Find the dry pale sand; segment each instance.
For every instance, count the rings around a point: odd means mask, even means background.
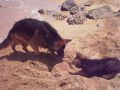
[[[87,19],[82,25],[68,25],[66,21],[67,20],[60,21],[56,20],[52,17],[47,15],[43,15],[41,16],[36,11],[42,8],[46,10],[58,10],[59,12],[60,7],[57,7],[61,5],[64,0],[9,0],[1,0],[0,3],[1,7],[0,8],[0,27],[1,25],[0,41],[2,41],[7,35],[7,34],[15,22],[23,18],[28,17],[36,18],[40,20],[44,20],[49,22],[58,32],[63,38],[70,38],[73,40],[66,46],[65,51],[65,58],[61,58],[56,56],[47,54],[46,52],[41,52],[40,56],[36,57],[33,55],[24,53],[24,52],[13,53],[11,47],[9,47],[5,49],[0,51],[0,90],[120,90],[120,74],[117,74],[115,78],[108,80],[101,78],[97,77],[87,78],[82,76],[76,75],[69,75],[68,71],[73,71],[69,66],[66,61],[70,61],[74,59],[76,52],[79,52],[84,56],[91,58],[116,57],[120,59],[120,25],[120,18],[116,18],[97,20],[91,20]],[[95,8],[102,5],[106,5],[106,4],[99,2],[101,3],[94,3],[94,5],[85,9],[89,10]],[[116,4],[111,4],[112,0],[110,2],[110,3],[113,8],[116,12],[119,8]],[[89,0],[74,0],[79,4],[83,3],[87,1]],[[16,48],[20,51],[21,51],[21,45]],[[60,12],[68,15],[70,13],[66,12]],[[116,0],[117,1],[113,3],[117,3],[120,0]],[[29,49],[31,50],[30,46]]]

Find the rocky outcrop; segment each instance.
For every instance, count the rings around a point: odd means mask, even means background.
[[[46,12],[42,9],[41,9],[37,11],[41,14],[44,14]]]
[[[83,23],[86,19],[86,14],[82,12],[79,12],[71,16],[67,19],[68,24],[72,25],[75,24],[83,24]]]
[[[120,17],[120,11],[119,9],[117,13],[116,11],[116,16],[119,17]]]
[[[84,2],[84,6],[90,6],[94,3],[90,2],[86,2],[85,4]]]
[[[85,10],[84,6],[73,6],[70,10],[70,14],[74,15],[75,14],[79,12],[85,12]]]
[[[37,11],[41,14],[51,15],[51,16],[57,20],[63,20],[68,17],[68,16],[56,11],[48,10],[39,9],[41,10]]]
[[[88,12],[87,17],[87,18],[92,19],[103,19],[112,17],[116,16],[116,12],[112,11],[110,6],[106,5],[107,6],[103,6],[96,9],[94,9]]]
[[[41,9],[37,11],[41,14],[43,14],[50,15],[55,12],[57,11],[47,10]]]
[[[64,2],[63,3],[61,7],[61,11],[69,11],[72,7],[78,5],[73,1],[75,0],[67,0]]]
[[[64,15],[60,13],[55,12],[57,13],[53,13],[52,16],[57,20],[63,20],[68,17],[66,16],[68,15]]]

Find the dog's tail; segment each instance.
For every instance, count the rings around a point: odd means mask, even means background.
[[[1,50],[8,47],[10,45],[11,41],[11,38],[9,33],[5,40],[3,40],[0,44],[0,50]]]

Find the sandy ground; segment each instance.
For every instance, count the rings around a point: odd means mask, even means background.
[[[49,22],[58,32],[63,38],[70,38],[73,40],[66,46],[65,51],[65,58],[61,58],[57,56],[47,54],[46,52],[42,52],[37,58],[33,55],[24,53],[24,52],[13,53],[10,47],[0,51],[0,90],[120,90],[120,74],[117,74],[115,78],[108,80],[101,78],[96,77],[88,78],[82,76],[76,75],[69,75],[68,71],[72,70],[69,66],[66,61],[71,61],[74,59],[76,52],[78,52],[85,56],[89,58],[95,58],[112,57],[116,57],[120,59],[120,24],[120,18],[116,18],[97,20],[91,20],[87,19],[82,25],[68,25],[66,21],[67,20],[61,21],[55,20],[53,17],[45,15],[41,15],[37,13],[38,10],[42,8],[46,10],[60,10],[60,6],[64,0],[33,0],[35,1],[29,0],[0,0],[0,5],[3,7],[0,7],[0,27],[1,25],[0,41],[2,41],[7,35],[7,34],[15,22],[26,17],[30,17],[39,19],[40,20],[44,20]],[[112,2],[111,4],[112,0],[108,2],[107,0],[103,1],[111,5],[112,9],[116,11],[120,9],[119,5],[119,0],[115,0],[113,4]],[[90,7],[86,7],[87,11],[88,10],[107,4],[99,2],[98,4],[98,0],[96,0],[97,3]],[[89,0],[75,0],[78,4],[81,4]],[[21,45],[16,48],[20,51],[21,51]],[[62,12],[60,13],[68,14],[68,12]],[[29,49],[31,49],[30,46]]]

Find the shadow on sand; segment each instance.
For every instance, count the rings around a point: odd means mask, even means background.
[[[49,70],[49,71],[53,71],[52,70],[54,66],[55,65],[63,61],[63,60],[60,56],[56,55],[53,55],[49,53],[43,53],[43,52],[38,55],[35,55],[32,53],[19,52],[21,51],[17,52],[14,52],[8,55],[2,56],[1,55],[0,60],[1,60],[5,58],[6,58],[10,61],[18,61],[25,62],[29,60],[33,60],[31,61],[37,60],[47,65]]]

